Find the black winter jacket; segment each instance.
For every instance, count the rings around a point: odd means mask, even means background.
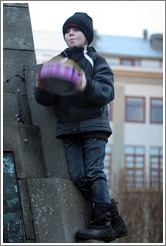
[[[56,137],[59,138],[63,138],[65,135],[74,134],[86,133],[95,131],[102,131],[106,132],[109,136],[112,132],[109,122],[109,114],[108,105],[114,98],[114,75],[105,59],[98,54],[93,47],[87,47],[86,52],[84,47],[73,47],[71,50],[68,48],[59,55],[72,59],[82,68],[85,73],[86,78],[87,82],[85,90],[74,95],[62,96],[57,95],[49,93],[45,91],[41,91],[35,87],[35,98],[38,103],[47,106],[54,106],[57,118]]]

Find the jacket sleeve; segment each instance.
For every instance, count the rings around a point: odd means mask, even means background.
[[[51,106],[56,104],[57,102],[58,104],[58,96],[47,92],[45,91],[41,91],[36,87],[35,86],[34,91],[35,98],[37,102],[38,103],[45,106]]]
[[[87,78],[87,83],[86,87],[84,91],[84,95],[85,95],[87,101],[92,104],[98,106],[103,106],[107,104],[113,100],[114,98],[114,75],[110,67],[104,58],[98,55],[96,60],[95,63],[92,78],[88,78],[88,75]]]

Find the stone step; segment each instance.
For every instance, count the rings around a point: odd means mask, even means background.
[[[36,237],[36,243],[71,243],[75,242],[75,235],[78,230],[79,229],[87,226],[90,218],[90,212],[88,214],[87,203],[82,196],[75,186],[70,180],[55,178],[49,178],[45,179],[28,179],[28,186],[30,197],[31,208],[32,208],[33,219]]]

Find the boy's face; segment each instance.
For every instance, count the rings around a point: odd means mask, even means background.
[[[85,35],[77,28],[70,27],[72,28],[68,28],[66,32],[64,37],[65,39],[65,41],[69,48],[71,48],[75,46],[80,47],[85,47],[83,46],[87,45],[87,41]]]

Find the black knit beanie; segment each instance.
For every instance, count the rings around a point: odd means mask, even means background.
[[[63,35],[65,35],[66,31],[69,27],[73,27],[77,28],[81,31],[82,31],[86,38],[87,38],[88,44],[89,45],[93,40],[94,35],[93,30],[93,21],[91,17],[86,13],[80,12],[76,12],[75,14],[67,19],[63,26]]]

